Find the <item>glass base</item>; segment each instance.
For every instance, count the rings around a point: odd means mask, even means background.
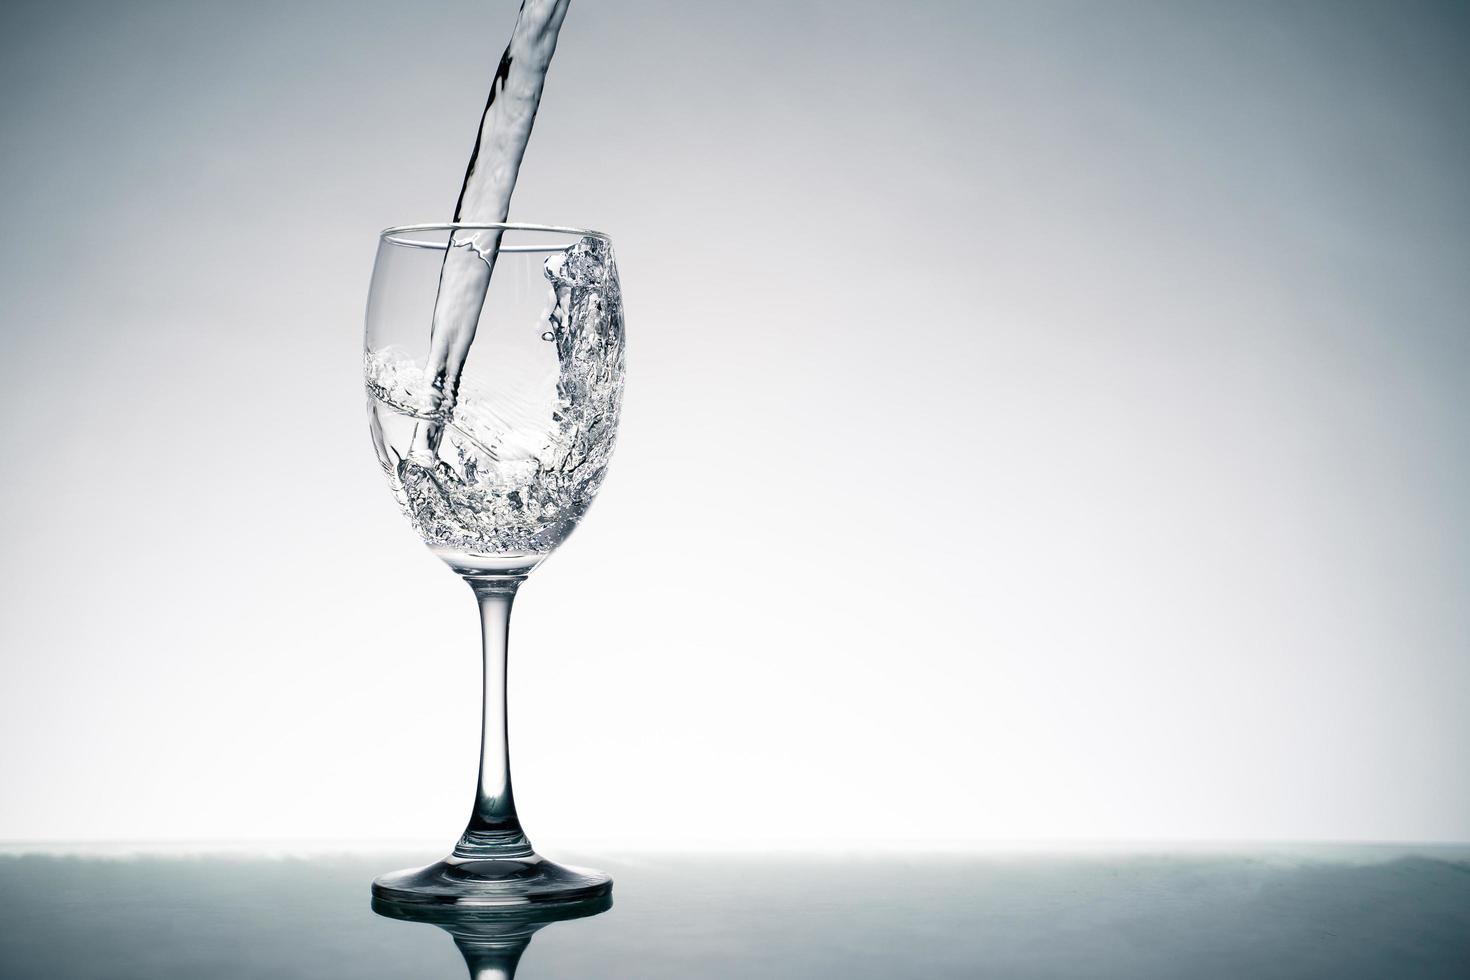
[[[525,857],[505,858],[460,858],[452,856],[424,867],[393,872],[376,878],[371,888],[374,898],[398,905],[429,905],[512,911],[588,901],[610,895],[612,883],[610,876],[598,871],[560,865],[533,854]]]

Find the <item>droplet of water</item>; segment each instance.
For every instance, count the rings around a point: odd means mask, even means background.
[[[541,340],[549,342],[555,339],[553,331],[546,331],[541,334]]]

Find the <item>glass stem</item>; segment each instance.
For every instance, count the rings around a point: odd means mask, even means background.
[[[509,621],[513,601],[522,578],[468,579],[478,599],[481,620],[483,648],[483,701],[482,738],[478,784],[474,809],[466,830],[454,849],[454,857],[475,860],[530,857],[534,852],[520,826],[513,797],[509,757],[507,714],[507,665]]]
[[[529,942],[529,938],[503,944],[469,944],[456,939],[456,943],[465,959],[471,980],[513,980],[520,959]]]

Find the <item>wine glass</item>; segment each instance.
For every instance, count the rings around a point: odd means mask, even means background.
[[[602,482],[614,442],[623,388],[624,340],[620,289],[610,241],[600,233],[558,227],[500,223],[413,225],[381,232],[367,307],[364,361],[372,441],[399,507],[427,546],[471,586],[480,607],[484,661],[483,727],[478,788],[468,827],[448,857],[429,866],[382,875],[373,882],[373,896],[389,902],[513,909],[598,898],[610,892],[611,878],[602,872],[561,866],[536,854],[518,822],[512,791],[507,743],[506,686],[507,633],[512,602],[521,582],[574,530]],[[477,269],[484,302],[453,334],[440,322],[446,294],[465,310],[467,291],[451,279],[470,253],[489,267]]]

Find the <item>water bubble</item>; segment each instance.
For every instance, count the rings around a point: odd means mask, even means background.
[[[554,333],[551,331],[546,331],[541,334],[541,340],[550,342],[555,339]]]

